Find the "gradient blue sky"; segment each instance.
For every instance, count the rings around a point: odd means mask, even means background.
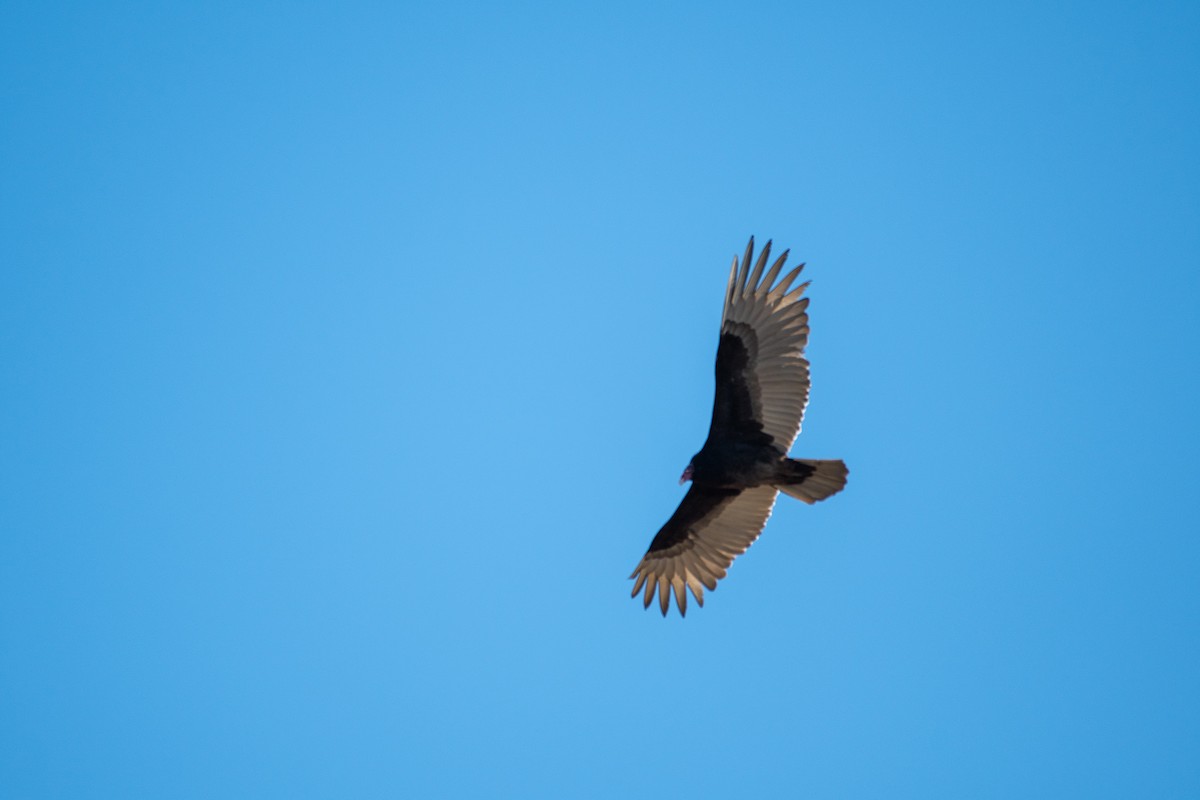
[[[2,4],[0,16],[0,791],[5,798],[218,797],[1194,797],[1200,794],[1200,547],[1196,484],[1200,275],[1200,7],[1193,3],[941,4]],[[628,575],[683,493],[675,480],[707,432],[718,321],[729,261],[752,233],[810,263],[814,393],[796,455],[847,459],[849,489],[814,509],[787,501],[702,610],[664,620],[629,598]]]

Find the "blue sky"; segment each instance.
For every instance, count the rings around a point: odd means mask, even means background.
[[[0,19],[0,784],[6,797],[1180,797],[1200,795],[1200,548],[1195,485],[1200,219],[1200,11],[1189,3],[819,4],[105,4],[3,4]],[[641,610],[626,578],[683,493],[675,480],[706,434],[722,294],[730,260],[751,233],[809,263],[814,390],[796,456],[844,458],[852,470],[848,490],[815,508],[782,501],[760,540],[686,621]]]

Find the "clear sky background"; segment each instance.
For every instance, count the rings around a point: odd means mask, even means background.
[[[1194,797],[1200,794],[1200,539],[1196,459],[1200,452],[1200,6],[1190,2],[943,4],[104,4],[4,3],[0,20],[0,786],[4,798],[681,797]],[[795,455],[844,458],[852,469],[847,491],[814,508],[784,499],[761,538],[699,610],[665,619],[630,598],[627,577],[684,492],[675,481],[707,431],[719,317],[729,262],[751,233],[809,263],[814,391]]]

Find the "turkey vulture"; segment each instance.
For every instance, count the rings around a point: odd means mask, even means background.
[[[635,582],[632,597],[644,590],[644,606],[648,608],[657,590],[661,612],[666,617],[672,592],[682,617],[687,611],[686,587],[703,607],[703,588],[713,590],[734,560],[757,539],[770,515],[779,491],[810,504],[834,495],[845,486],[848,470],[842,460],[789,459],[787,455],[799,431],[810,388],[809,363],[803,355],[809,332],[806,297],[801,297],[809,282],[790,289],[805,264],[797,266],[776,283],[788,255],[786,250],[764,274],[772,243],[767,242],[751,271],[754,243],[752,236],[740,264],[735,255],[728,283],[716,361],[716,393],[708,438],[684,471],[679,483],[693,482],[676,511],[656,535],[631,577]]]

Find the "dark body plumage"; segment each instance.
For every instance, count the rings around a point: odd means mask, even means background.
[[[799,430],[809,391],[809,365],[803,354],[808,335],[807,298],[801,296],[808,283],[790,289],[803,264],[775,283],[787,257],[786,252],[764,273],[771,246],[768,241],[751,272],[753,237],[741,262],[734,258],[727,290],[715,370],[716,390],[709,436],[683,475],[693,483],[675,513],[661,529],[631,577],[635,580],[634,595],[644,591],[644,604],[648,607],[656,592],[665,617],[673,594],[681,614],[686,613],[687,591],[703,606],[703,588],[714,589],[732,562],[758,537],[770,514],[779,490],[811,504],[843,489],[848,472],[842,460],[793,460],[786,456]]]

